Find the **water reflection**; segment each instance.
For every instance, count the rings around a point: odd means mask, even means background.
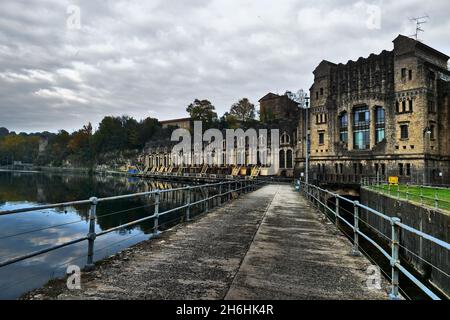
[[[179,187],[180,185],[166,182],[150,181],[133,178],[102,176],[12,173],[0,172],[0,211],[51,203],[58,203],[84,199],[94,196],[103,197]],[[89,206],[84,205],[4,216],[0,216],[0,262],[17,256],[66,242],[86,235],[88,228],[88,218]],[[40,286],[53,277],[63,275],[68,264],[84,265],[86,261],[87,243],[83,242],[64,248],[15,264],[0,269],[0,299],[12,299],[33,288]],[[96,231],[104,230],[151,215],[154,211],[154,196],[147,196],[137,198],[100,203],[97,208]],[[95,259],[98,260],[129,246],[147,239],[153,230],[153,220],[147,221],[98,238],[95,242]],[[184,201],[185,193],[181,192],[161,194],[161,203],[160,207],[162,211],[181,205]],[[175,212],[163,217],[160,221],[163,229],[179,222],[184,215],[180,212]],[[194,198],[199,199],[198,193]]]

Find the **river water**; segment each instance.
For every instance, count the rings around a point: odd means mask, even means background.
[[[88,199],[93,196],[105,197],[181,186],[169,183],[124,177],[34,173],[0,172],[0,211],[40,205]],[[82,206],[54,209],[0,216],[0,262],[28,253],[66,242],[86,235],[88,231],[88,216],[89,206]],[[85,266],[87,256],[87,240],[80,243],[53,251],[24,261],[0,268],[0,299],[15,299],[27,291],[41,286],[51,279],[63,276],[69,265]],[[100,231],[151,215],[154,211],[154,199],[149,196],[103,203],[97,206],[96,232]],[[97,238],[95,242],[95,261],[104,258],[134,244],[146,240],[153,231],[153,221],[146,222]],[[181,195],[161,199],[161,210],[180,205],[183,200]],[[160,220],[163,229],[178,222],[183,214],[175,213]]]

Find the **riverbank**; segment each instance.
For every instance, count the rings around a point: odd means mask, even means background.
[[[383,290],[369,290],[366,285],[367,277],[366,271],[371,264],[363,257],[351,257],[351,244],[331,226],[289,185],[268,185],[209,213],[191,223],[180,225],[162,234],[160,238],[146,241],[98,263],[94,271],[82,273],[82,290],[68,290],[63,279],[52,281],[42,288],[24,295],[22,299],[311,299],[386,299],[387,284],[383,281]]]
[[[124,171],[108,170],[92,170],[89,168],[82,168],[60,167],[41,167],[37,166],[30,169],[13,169],[6,167],[0,167],[0,172],[7,172],[30,173],[56,173],[60,174],[64,173],[79,174],[90,174],[92,173],[102,175],[109,175],[126,176],[130,174]]]

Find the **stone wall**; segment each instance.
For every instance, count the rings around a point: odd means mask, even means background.
[[[361,203],[385,214],[392,217],[399,217],[403,223],[446,242],[450,244],[450,213],[436,210],[430,207],[424,207],[419,204],[405,201],[400,201],[394,198],[362,188],[360,189]],[[450,296],[450,279],[445,275],[421,260],[416,255],[436,266],[448,274],[450,274],[450,253],[445,249],[427,240],[421,238],[416,235],[406,231],[402,231],[400,239],[400,245],[410,250],[410,252],[402,248],[400,252],[402,258],[412,264],[417,271],[448,296]],[[375,215],[362,210],[361,215],[361,219],[378,230],[386,237],[391,238],[391,226],[389,222]]]

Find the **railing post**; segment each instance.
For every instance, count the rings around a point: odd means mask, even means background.
[[[335,200],[336,206],[336,212],[335,210],[336,214],[335,219],[336,219],[335,224],[337,229],[339,229],[340,211],[340,201],[339,197],[336,197],[336,202]]]
[[[209,211],[209,186],[204,187],[206,188],[205,195],[205,213],[208,213]]]
[[[160,234],[159,229],[158,231],[159,225],[159,213],[160,195],[160,191],[158,190],[156,190],[155,199],[155,205],[154,216],[155,214],[154,222],[153,235],[154,237],[158,237]]]
[[[437,191],[435,191],[434,205],[437,210],[439,207],[439,199],[437,193]]]
[[[191,195],[192,187],[188,187],[187,192],[186,201],[187,199],[187,205],[185,215],[185,221],[188,222],[190,221],[190,217],[191,201]]]
[[[220,183],[219,186],[219,192],[218,201],[218,205],[220,206],[222,202],[222,183]]]
[[[396,223],[402,221],[398,218],[392,218],[391,221],[392,234],[391,237],[391,259],[390,263],[392,271],[391,280],[391,292],[389,296],[391,300],[399,300],[399,270],[397,266],[400,262],[399,257],[399,251],[400,231],[400,227]]]
[[[93,198],[90,198],[91,205],[89,213],[89,231],[87,235],[88,239],[88,249],[87,260],[86,269],[91,271],[94,267],[93,256],[94,258],[94,244],[96,237],[95,227],[96,213],[96,208],[98,203],[98,199],[95,197],[91,197]]]
[[[354,256],[360,256],[361,254],[359,250],[359,203],[360,202],[356,201],[354,203],[354,241],[353,245],[352,254]]]
[[[306,186],[306,195],[308,200],[311,201],[310,189],[309,184],[304,185]]]
[[[420,189],[420,202],[422,206],[424,203],[423,199],[424,201],[423,195],[424,197],[423,192],[423,186],[421,186]]]

